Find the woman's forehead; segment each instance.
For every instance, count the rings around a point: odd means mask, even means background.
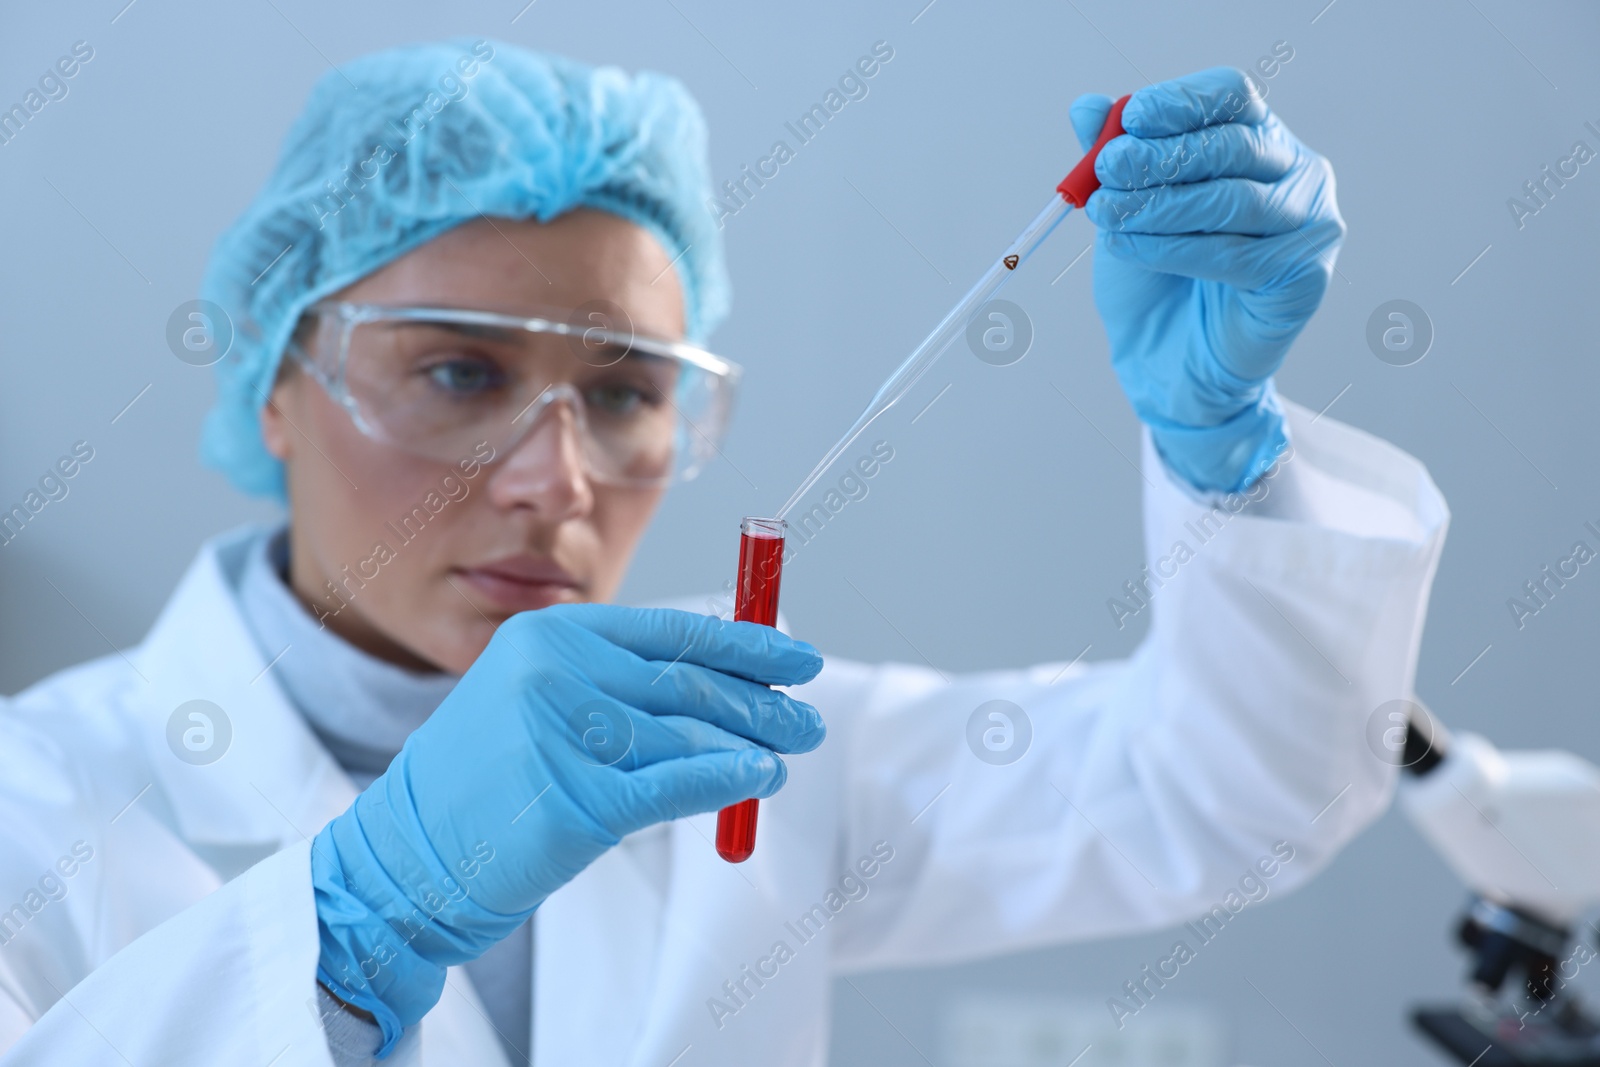
[[[578,309],[604,303],[621,308],[639,333],[669,338],[681,338],[685,324],[682,289],[664,248],[648,230],[622,218],[599,211],[578,210],[548,222],[482,218],[456,227],[392,262],[338,294],[339,298],[359,302],[466,307],[514,313]]]

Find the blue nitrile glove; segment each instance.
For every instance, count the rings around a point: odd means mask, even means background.
[[[815,677],[823,664],[816,650],[769,627],[677,611],[588,604],[553,607],[510,617],[436,712],[412,734],[390,767],[313,841],[312,871],[322,948],[317,979],[347,1003],[372,1013],[384,1031],[383,1053],[440,998],[446,967],[476,958],[523,923],[546,897],[631,832],[665,820],[711,811],[780,789],[788,772],[774,752],[805,752],[820,744],[826,731],[817,710],[767,686],[801,684]]]
[[[1270,378],[1323,297],[1345,229],[1335,202],[1334,177],[1329,161],[1302,145],[1253,92],[1243,72],[1231,68],[1216,68],[1135,91],[1121,116],[1125,133],[1103,147],[1095,168],[1103,187],[1088,199],[1085,211],[1098,230],[1094,272],[1095,299],[1108,334],[1114,369],[1139,418],[1147,425],[1165,462],[1193,486],[1204,491],[1243,491],[1270,465],[1286,442],[1282,413]],[[1086,150],[1096,139],[1112,102],[1107,96],[1087,95],[1074,102],[1070,114],[1078,138]]]

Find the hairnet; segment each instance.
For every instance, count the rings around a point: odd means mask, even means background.
[[[674,258],[684,294],[686,333],[701,342],[727,313],[729,291],[719,231],[705,204],[710,192],[703,116],[682,83],[664,76],[587,65],[493,41],[463,39],[399,48],[362,57],[322,76],[288,135],[272,175],[244,214],[214,245],[200,296],[221,306],[234,321],[233,346],[217,365],[218,399],[204,426],[201,457],[247,493],[284,497],[282,467],[264,446],[258,418],[287,342],[303,310],[447,230],[480,215],[548,220],[580,206],[607,211],[648,228]]]

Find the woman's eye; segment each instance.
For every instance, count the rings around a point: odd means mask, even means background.
[[[624,383],[617,383],[592,387],[586,392],[585,399],[590,408],[598,412],[611,415],[628,415],[637,413],[643,408],[652,408],[659,405],[659,395],[655,390]]]
[[[497,387],[502,383],[503,376],[497,367],[482,360],[459,358],[436,363],[426,368],[425,373],[431,382],[448,393],[459,395],[475,395]]]

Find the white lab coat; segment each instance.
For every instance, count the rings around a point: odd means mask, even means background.
[[[1291,409],[1296,454],[1277,478],[1305,494],[1296,518],[1234,517],[1205,545],[1184,524],[1206,510],[1172,483],[1146,443],[1145,545],[1154,562],[1184,539],[1195,552],[1152,597],[1153,629],[1130,660],[940,677],[926,666],[830,661],[802,694],[827,716],[830,737],[818,753],[792,759],[788,787],[763,805],[756,855],[738,867],[713,852],[714,815],[685,820],[631,837],[551,897],[536,915],[535,1061],[538,1065],[823,1064],[828,1048],[830,978],[859,969],[944,962],[1168,925],[1210,909],[1281,839],[1296,850],[1272,884],[1279,891],[1307,878],[1387,804],[1393,775],[1363,739],[1369,714],[1386,700],[1409,696],[1427,597],[1449,516],[1441,496],[1418,462],[1362,432]],[[0,938],[0,1045],[8,1064],[329,1064],[314,1008],[317,927],[309,878],[308,839],[350,803],[356,791],[277,687],[234,599],[244,540],[233,535],[205,547],[141,646],[58,674],[20,695],[0,720],[0,910]],[[505,1061],[465,973],[453,969],[441,1003],[403,1043],[396,1063],[500,1065]],[[198,697],[223,707],[234,731],[226,756],[204,767],[176,760],[165,737],[172,710]],[[972,710],[993,698],[1021,705],[1034,725],[1030,750],[1006,767],[977,760],[965,739]],[[839,886],[878,850],[873,877]]]

